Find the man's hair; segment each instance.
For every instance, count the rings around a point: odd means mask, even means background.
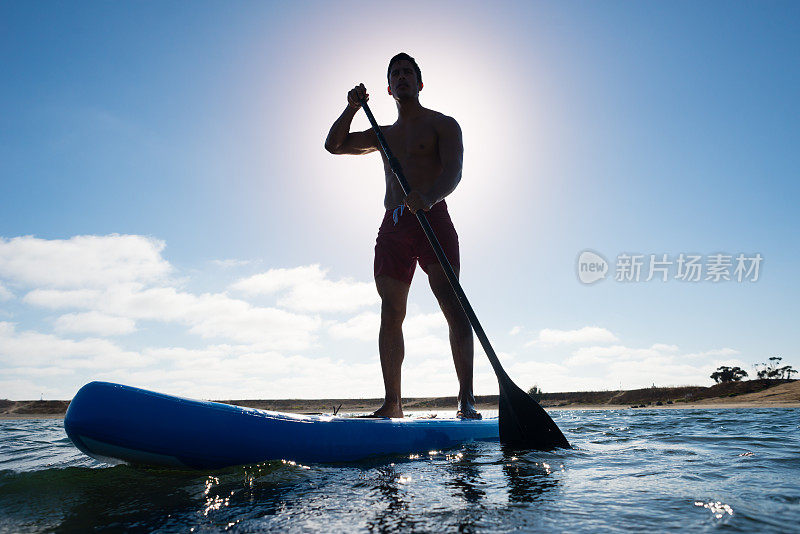
[[[391,58],[387,71],[387,80],[390,80],[391,70],[393,63],[401,60],[405,60],[410,62],[413,66],[416,74],[418,83],[422,83],[421,71],[414,58],[406,53],[402,52]]]

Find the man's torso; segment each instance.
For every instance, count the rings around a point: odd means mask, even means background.
[[[404,175],[412,189],[426,194],[442,171],[437,125],[445,116],[437,112],[425,109],[421,116],[388,126],[382,126],[381,129],[394,156],[398,159]],[[384,204],[386,209],[393,209],[401,204],[405,196],[382,151],[380,152],[384,165],[386,185]]]

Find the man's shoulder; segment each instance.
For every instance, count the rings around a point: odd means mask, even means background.
[[[460,131],[460,127],[458,123],[454,118],[437,111],[429,110],[430,114],[430,122],[435,128],[441,132],[442,130],[447,131]]]
[[[429,116],[431,120],[441,124],[458,124],[454,118],[437,111],[428,109],[429,113]]]

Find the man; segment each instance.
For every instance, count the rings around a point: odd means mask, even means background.
[[[349,132],[352,119],[361,106],[358,98],[369,99],[365,86],[360,84],[348,92],[346,108],[330,129],[325,146],[330,153],[358,155],[379,151],[383,159],[386,188],[384,203],[386,211],[376,239],[374,270],[376,286],[382,302],[379,348],[385,391],[385,402],[373,415],[379,417],[402,417],[401,392],[401,367],[404,356],[404,345],[402,328],[410,285],[417,261],[427,274],[430,286],[443,312],[449,327],[449,337],[459,384],[458,417],[481,419],[474,406],[473,387],[473,340],[471,326],[415,215],[419,209],[424,211],[457,276],[459,271],[458,237],[451,221],[444,198],[453,191],[461,179],[463,148],[460,127],[454,119],[421,106],[418,95],[423,86],[421,72],[415,60],[407,54],[401,52],[390,60],[387,73],[389,94],[394,98],[398,111],[398,120],[391,126],[380,127],[394,156],[398,159],[412,191],[405,195],[380,147],[374,131]]]

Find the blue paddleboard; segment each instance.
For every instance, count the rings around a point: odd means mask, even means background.
[[[300,415],[247,408],[220,403],[187,399],[113,383],[91,382],[80,389],[70,404],[64,420],[65,430],[72,441],[83,453],[105,462],[202,469],[249,464],[282,459],[308,463],[323,463],[355,461],[374,456],[411,453],[450,448],[464,442],[498,440],[498,418],[478,420],[442,419],[362,419],[332,416]]]

